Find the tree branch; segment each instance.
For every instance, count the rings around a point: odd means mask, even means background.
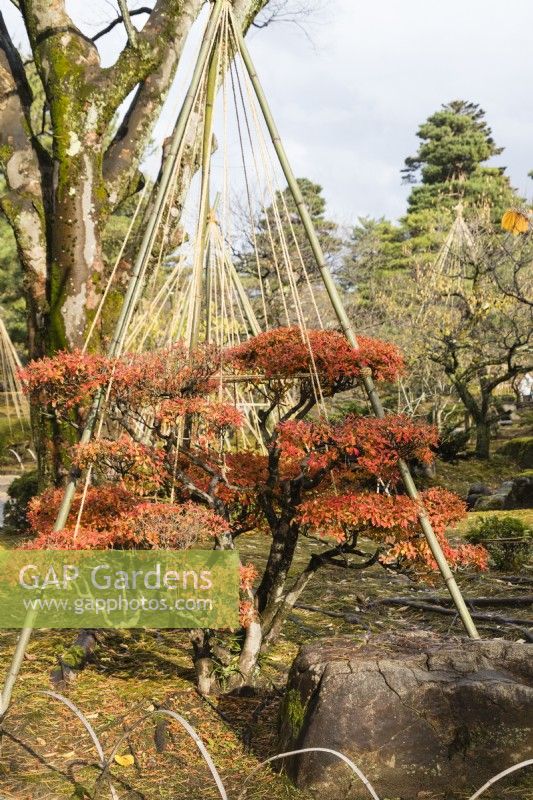
[[[151,96],[145,96],[143,100],[150,101],[147,113],[156,117],[172,81],[188,33],[202,6],[202,0],[157,0],[148,20],[142,31],[136,34],[137,46],[124,48],[113,66],[102,71],[100,82],[101,99],[106,103],[110,119],[118,107],[137,85],[151,87]],[[156,106],[153,102],[158,91],[164,95]]]
[[[2,50],[6,61],[5,68],[9,67],[12,79],[16,87],[24,112],[27,122],[30,118],[30,110],[33,99],[32,92],[28,82],[24,64],[20,55],[13,43],[4,20],[2,13],[0,11],[0,50]]]
[[[111,31],[118,25],[125,22],[124,16],[120,15],[107,25],[107,26],[92,37],[92,41],[95,42],[101,38],[106,35]],[[129,11],[129,16],[132,17],[138,15],[146,14],[150,15],[152,12],[152,8],[148,7],[141,7]]]
[[[449,608],[436,604],[414,600],[407,598],[381,598],[366,605],[368,608],[379,605],[398,606],[408,606],[419,610],[451,616],[457,616],[456,609]],[[533,620],[517,618],[510,618],[495,614],[483,612],[476,612],[472,611],[471,616],[475,619],[504,624],[509,624],[525,626],[529,627],[533,626]]]
[[[124,118],[105,155],[103,169],[111,204],[115,206],[136,190],[139,166],[166,98],[177,68],[189,30],[201,9],[202,0],[188,0],[184,3],[177,0],[158,0],[149,20],[137,38],[137,48],[126,47],[113,67],[103,73],[100,88],[103,99],[111,115],[137,84],[137,89]]]
[[[3,17],[0,13],[0,168],[5,175],[8,190],[29,196],[38,202],[42,202],[39,164],[28,129],[28,120],[31,103],[31,95],[20,56],[17,54],[6,29]]]
[[[357,624],[369,631],[369,625],[362,621],[358,615],[348,612],[339,612],[328,610],[312,605],[300,603],[295,603],[294,608],[317,613],[327,616],[340,619],[351,624]]]
[[[21,0],[21,9],[37,69],[49,102],[56,144],[63,148],[68,144],[68,132],[72,130],[82,134],[89,134],[96,124],[96,120],[89,126],[87,120],[90,105],[98,117],[102,116],[95,103],[89,101],[94,82],[101,71],[99,54],[96,45],[77,28],[65,8],[65,0]],[[87,90],[83,98],[80,92],[81,87]]]
[[[131,47],[136,48],[137,44],[137,32],[132,23],[127,3],[127,0],[117,0],[124,23],[128,40]]]
[[[471,609],[475,611],[475,606],[485,607],[500,606],[529,606],[533,605],[533,595],[524,594],[515,596],[473,597],[469,597],[466,602]],[[414,602],[412,597],[404,597],[380,598],[368,604],[371,606],[382,605],[396,605],[401,606],[410,604],[413,602],[451,607],[454,601],[449,597],[424,596]]]
[[[146,25],[137,37],[137,49],[126,48],[116,63],[102,79],[102,95],[114,110],[137,85],[137,90],[124,119],[106,154],[104,164],[104,175],[111,187],[111,203],[119,203],[135,185],[135,177],[176,71],[187,35],[203,4],[203,0],[158,0]],[[234,0],[234,14],[236,19],[247,31],[256,14],[265,6],[268,0]]]

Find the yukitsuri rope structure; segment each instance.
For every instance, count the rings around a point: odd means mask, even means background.
[[[228,0],[214,0],[195,66],[191,82],[176,123],[169,152],[165,161],[153,203],[108,353],[109,357],[116,358],[122,353],[129,326],[144,286],[150,257],[183,152],[188,123],[200,95],[200,90],[207,75],[207,93],[202,156],[202,187],[198,234],[202,241],[194,268],[198,278],[191,298],[193,313],[188,334],[192,345],[196,344],[199,318],[199,300],[202,283],[200,274],[205,253],[205,238],[209,211],[209,160],[211,153],[213,106],[219,71],[219,53],[216,47],[218,38],[227,42],[230,34],[247,73],[273,144],[276,155],[286,179],[325,288],[342,330],[352,347],[358,348],[357,339],[328,266],[307,207],[285,151],[267,100],[239,26],[235,22]],[[479,635],[424,508],[407,464],[401,460],[399,470],[408,496],[420,505],[420,525],[468,635],[473,639],[480,639]],[[0,720],[9,706],[12,693],[33,628],[34,619],[30,614],[20,636],[0,698]],[[73,471],[67,484],[54,528],[59,531],[64,528],[73,502],[79,475]],[[96,393],[80,440],[83,445],[91,440],[107,393],[102,389]],[[362,381],[375,415],[380,419],[386,415],[369,370],[364,372]],[[301,307],[296,298],[295,307],[304,338],[305,334]],[[292,275],[291,290],[296,295],[296,286]],[[226,63],[230,57],[226,50]],[[227,70],[229,62],[222,67]]]
[[[284,148],[283,144],[253,62],[241,32],[230,13],[232,28],[239,52],[247,70],[261,109],[277,155],[311,246],[314,257],[332,305],[344,334],[353,348],[358,348],[357,338],[325,259],[324,254],[299,186]],[[463,624],[470,638],[479,639],[479,634],[444,554],[422,503],[408,465],[402,460],[398,465],[406,491],[409,497],[420,504],[419,518],[421,527]],[[386,415],[371,375],[367,372],[363,378],[363,384],[376,417],[382,418]]]

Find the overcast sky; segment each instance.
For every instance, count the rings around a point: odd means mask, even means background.
[[[382,0],[309,0],[321,6],[305,24],[312,43],[296,26],[283,23],[249,33],[249,44],[297,174],[322,183],[330,212],[341,223],[351,223],[360,215],[397,217],[403,213],[408,188],[401,184],[400,171],[405,157],[417,151],[416,129],[421,122],[442,103],[458,97],[480,103],[486,111],[496,142],[506,148],[494,163],[506,165],[515,188],[531,197],[533,184],[526,174],[533,168],[533,114],[531,92],[533,81],[533,3],[529,0],[514,0],[512,4],[492,0]],[[67,0],[67,6],[77,24],[91,36],[116,14],[116,0]],[[10,0],[0,0],[0,5],[18,43],[22,40],[22,31]],[[112,61],[122,40],[118,29],[103,44],[104,62]],[[167,132],[173,121],[169,110],[158,129],[158,136]],[[177,93],[186,84],[186,72],[178,78]],[[142,0],[130,0],[130,8],[143,5]]]

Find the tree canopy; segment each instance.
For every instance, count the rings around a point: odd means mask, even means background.
[[[485,163],[503,152],[503,148],[496,145],[483,110],[477,104],[462,100],[454,100],[444,105],[419,127],[417,135],[421,142],[417,154],[406,158],[402,174],[408,183],[415,184],[408,201],[408,215],[426,210],[451,209],[460,201],[467,207],[487,207],[495,220],[499,219],[505,208],[518,200],[503,167],[489,166]]]

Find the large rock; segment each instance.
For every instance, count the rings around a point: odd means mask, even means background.
[[[526,474],[522,474],[511,480],[503,482],[496,492],[489,496],[485,495],[480,495],[476,496],[475,502],[472,504],[473,497],[469,494],[467,498],[467,505],[470,510],[480,511],[497,510],[510,510],[528,508],[533,508],[533,476]]]
[[[498,772],[531,756],[533,707],[533,646],[496,640],[476,642],[470,640],[443,638],[424,633],[372,637],[365,645],[348,638],[329,639],[303,647],[293,664],[281,720],[280,751],[320,746],[341,751],[363,770],[381,798],[409,800],[463,798]],[[321,800],[368,800],[368,791],[341,762],[326,754],[306,754],[292,758],[286,766],[296,785]],[[514,797],[507,781],[505,798]],[[525,773],[518,773],[518,780],[523,784]]]
[[[467,508],[469,511],[473,510],[477,503],[481,498],[490,497],[492,494],[491,490],[483,484],[477,483],[471,486],[468,490],[466,501]]]
[[[481,497],[476,503],[474,507],[474,511],[502,510],[511,507],[510,498],[512,497],[513,489],[513,480],[508,481],[504,481],[496,491],[489,496]]]

